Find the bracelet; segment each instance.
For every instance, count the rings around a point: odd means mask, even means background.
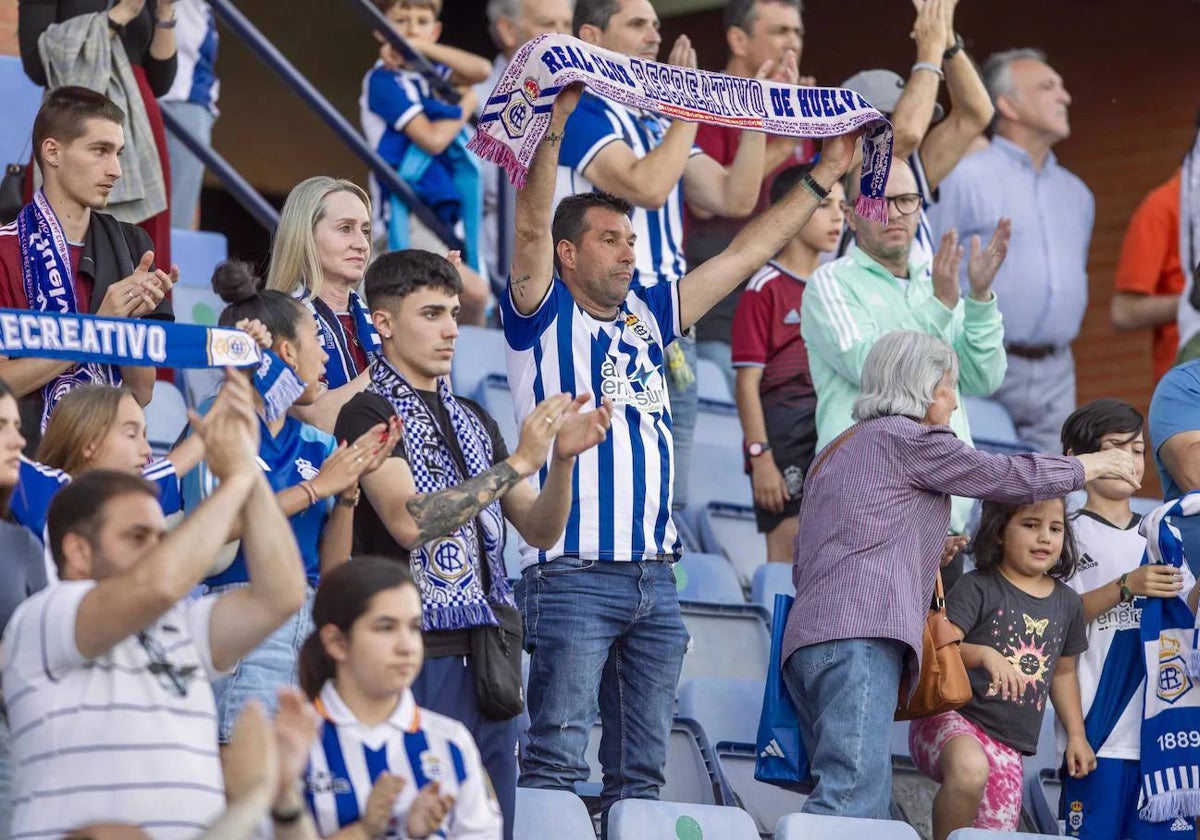
[[[167,21],[156,20],[154,24],[156,28],[165,29],[174,29],[178,23],[177,14],[173,14],[172,18]]]
[[[339,495],[336,503],[340,506],[352,509],[356,507],[360,500],[361,490],[357,487],[353,494],[344,493]]]
[[[941,68],[929,62],[916,62],[911,69],[912,74],[919,70],[925,70],[933,73],[940,79],[938,80],[944,79],[944,74]]]
[[[829,194],[829,190],[823,186],[812,177],[811,172],[806,172],[801,179],[800,183],[807,191],[819,200],[825,200]]]
[[[1129,572],[1121,575],[1117,582],[1120,592],[1120,599],[1121,603],[1131,603],[1134,599],[1134,595],[1129,587],[1126,584]]]
[[[273,808],[270,813],[271,818],[274,823],[280,825],[288,825],[296,823],[304,814],[304,805],[302,804],[291,811],[287,812],[280,812]]]
[[[309,480],[303,480],[299,485],[306,493],[309,497],[309,507],[316,505],[320,498]]]
[[[948,61],[964,49],[964,42],[961,35],[955,32],[955,41],[953,45],[943,52],[943,61]]]

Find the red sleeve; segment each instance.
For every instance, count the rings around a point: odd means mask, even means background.
[[[762,290],[754,291],[747,287],[742,293],[738,301],[732,326],[731,351],[732,364],[736,366],[743,365],[760,366],[766,364],[768,356],[768,347],[772,308],[770,297],[765,291],[765,285]]]
[[[1115,291],[1147,295],[1156,293],[1160,279],[1171,252],[1178,249],[1178,205],[1172,202],[1170,192],[1160,187],[1146,197],[1131,218],[1123,241],[1114,283]]]
[[[27,309],[28,305],[25,296],[20,269],[20,251],[18,238],[15,234],[10,236],[0,232],[0,308],[17,309]]]
[[[701,124],[697,133],[694,145],[723,166],[728,166],[732,162],[737,150],[737,140],[740,132],[721,126],[710,124]]]

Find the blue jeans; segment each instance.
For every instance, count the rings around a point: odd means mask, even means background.
[[[166,136],[171,178],[170,210],[172,228],[190,230],[193,226],[194,215],[201,191],[205,169],[203,162],[192,153],[169,129]],[[215,117],[207,107],[189,102],[172,101],[160,103],[163,109],[168,110],[195,136],[207,146],[211,146],[211,135]]]
[[[682,620],[670,562],[604,562],[565,557],[525,569],[515,591],[525,622],[525,649],[531,654],[528,701],[531,724],[519,785],[527,787],[569,790],[590,776],[584,753],[598,713],[603,727],[599,755],[603,773],[601,799],[605,812],[619,798],[657,799],[663,782],[668,739],[674,711],[676,687],[690,636]]]
[[[698,409],[698,387],[695,380],[683,388],[677,386],[670,372],[665,371],[671,408],[674,463],[673,492],[673,510],[681,511],[687,506],[687,492],[690,468],[690,457]],[[678,341],[684,352],[684,356],[694,375],[698,358],[695,338],[685,334]]]
[[[797,649],[784,664],[784,682],[796,707],[802,737],[808,756],[815,788],[801,809],[806,813],[888,820],[892,789],[890,736],[907,646],[897,640],[875,638],[834,640]]]
[[[255,698],[262,702],[269,716],[273,716],[277,707],[276,689],[281,686],[298,684],[298,657],[301,646],[313,630],[312,609],[315,590],[309,586],[303,607],[238,663],[229,675],[214,681],[212,685],[217,709],[219,726],[219,742],[223,745],[229,742],[238,717],[247,701]],[[247,586],[243,582],[210,588],[210,594]]]

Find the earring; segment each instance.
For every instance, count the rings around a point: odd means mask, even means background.
[[[392,334],[388,333],[382,333],[382,338],[386,340],[390,340]]]

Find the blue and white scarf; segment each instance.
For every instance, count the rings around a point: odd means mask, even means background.
[[[591,45],[567,35],[546,34],[529,41],[517,51],[482,107],[478,129],[467,148],[507,171],[513,185],[523,189],[530,165],[549,125],[555,97],[565,85],[582,81],[601,98],[679,119],[786,136],[821,138],[843,135],[863,126],[863,159],[856,210],[859,216],[883,223],[887,221],[886,187],[893,145],[893,129],[886,117],[858,94],[846,89],[805,87],[669,65],[620,54]]]
[[[302,285],[294,295],[312,311],[317,325],[318,336],[329,357],[325,371],[327,387],[332,390],[347,384],[358,375],[352,350],[353,338],[348,334],[336,314],[328,304]],[[369,309],[357,293],[349,291],[349,312],[354,318],[358,340],[362,347],[370,365],[381,352],[381,342],[372,322]]]
[[[24,289],[30,310],[62,314],[75,314],[79,312],[74,283],[74,268],[71,264],[68,243],[55,214],[40,188],[34,195],[34,200],[22,208],[17,218]],[[116,366],[85,362],[71,367],[43,385],[41,394],[43,403],[40,429],[44,431],[54,407],[70,390],[88,384],[117,385],[122,379]]]
[[[0,309],[0,355],[11,357],[36,357],[57,359],[102,367],[125,364],[137,366],[179,368],[210,368],[219,367],[254,368],[254,385],[262,397],[267,421],[281,417],[305,389],[305,385],[282,359],[268,350],[262,350],[250,336],[241,330],[145,319],[113,318],[79,314]]]
[[[451,533],[432,540],[410,552],[410,567],[424,604],[423,631],[454,630],[499,623],[489,603],[513,604],[503,563],[504,525],[500,501],[494,500],[475,517]],[[437,396],[449,419],[451,428],[444,432],[422,398],[382,354],[371,363],[368,391],[384,398],[402,420],[405,449],[417,493],[426,494],[448,489],[493,467],[493,449],[488,431],[476,414],[456,401],[444,379],[438,379]],[[490,592],[484,591],[478,560],[484,551],[491,580]],[[445,435],[452,434],[462,454],[468,474],[464,475]]]
[[[1200,814],[1200,638],[1195,619],[1183,598],[1145,598],[1141,620],[1141,635],[1147,676],[1141,739],[1141,766],[1142,784],[1138,807],[1141,820],[1156,823]],[[1144,519],[1140,529],[1148,543],[1143,563],[1166,563],[1180,569],[1185,561],[1179,530],[1165,522],[1165,518],[1200,514],[1200,492],[1193,492],[1158,508]]]

